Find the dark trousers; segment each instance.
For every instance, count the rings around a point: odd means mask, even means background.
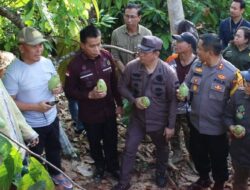
[[[43,152],[45,148],[46,159],[54,165],[59,168],[61,168],[61,155],[60,157],[61,146],[59,140],[59,121],[57,117],[54,122],[49,125],[44,127],[34,128],[33,128],[39,135],[39,142],[35,147],[31,148],[32,151],[40,155],[43,153]],[[51,175],[56,175],[60,173],[51,167],[49,166],[48,166],[48,170]]]
[[[119,168],[118,156],[117,149],[117,145],[118,141],[117,136],[117,129],[116,118],[114,117],[109,119],[108,119],[104,122],[95,124],[83,123],[87,133],[87,137],[89,142],[91,155],[95,162],[95,166],[98,168],[103,168],[107,167],[107,170],[110,171],[118,170]]]
[[[135,163],[136,154],[140,143],[146,134],[146,133],[145,127],[144,127],[142,122],[135,120],[133,120],[128,128],[127,132],[126,141],[125,147],[123,155],[121,168],[120,183],[124,185],[128,184],[130,182],[132,170]],[[168,159],[168,146],[164,136],[163,135],[163,129],[157,131],[149,132],[147,134],[151,137],[152,141],[156,147],[156,171],[162,173],[166,171]]]
[[[198,172],[200,177],[203,178],[208,178],[209,176],[209,172],[212,171],[212,175],[215,182],[220,182],[218,183],[224,182],[228,180],[228,170],[227,159],[229,148],[227,135],[226,133],[221,135],[210,135],[200,134],[191,124],[190,129],[190,151],[195,167]]]
[[[237,163],[233,160],[232,159],[232,164],[234,169],[233,184],[233,190],[248,190],[248,179],[250,179],[250,168],[242,166]]]

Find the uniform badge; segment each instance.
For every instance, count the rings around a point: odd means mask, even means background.
[[[193,89],[194,92],[197,92],[198,90],[198,85],[193,85],[192,89]]]
[[[193,84],[198,84],[198,78],[195,78],[193,82],[195,83]]]
[[[225,80],[226,78],[226,76],[222,74],[218,74],[217,77],[221,80]]]
[[[202,73],[203,69],[200,67],[196,67],[195,70],[197,73]]]
[[[222,70],[224,67],[223,63],[220,63],[217,67],[218,70]]]
[[[242,105],[238,106],[238,107],[236,111],[236,118],[241,120],[242,119],[243,119],[244,114],[245,116],[245,109],[243,105]]]
[[[220,85],[215,85],[214,88],[215,90],[221,92],[222,90],[222,86]]]

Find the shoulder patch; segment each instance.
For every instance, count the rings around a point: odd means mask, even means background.
[[[221,80],[225,80],[226,78],[226,76],[222,74],[218,74],[217,77]]]

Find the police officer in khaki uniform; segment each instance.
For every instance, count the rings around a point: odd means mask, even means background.
[[[199,175],[199,179],[188,187],[188,190],[198,190],[209,187],[212,182],[209,176],[210,171],[212,171],[212,176],[215,183],[213,186],[212,190],[222,190],[225,182],[228,178],[227,158],[228,154],[228,149],[227,128],[223,124],[222,118],[226,104],[234,87],[237,70],[232,64],[225,60],[221,55],[222,45],[218,36],[214,34],[204,34],[199,38],[197,53],[200,60],[193,64],[193,65],[185,80],[190,89],[190,100],[191,104],[190,121],[190,152],[195,165],[195,167]]]
[[[167,141],[173,136],[176,116],[176,107],[177,103],[175,94],[176,86],[178,82],[176,74],[172,68],[166,63],[159,59],[159,55],[163,44],[162,40],[154,36],[144,36],[139,47],[139,57],[127,64],[125,69],[121,77],[118,87],[122,96],[129,100],[133,105],[132,115],[131,116],[127,133],[125,149],[124,151],[121,168],[121,173],[119,183],[112,189],[117,190],[126,190],[130,187],[129,183],[138,147],[145,134],[148,134],[151,138],[156,147],[156,184],[160,187],[165,187],[167,183],[166,178],[166,169],[168,158],[168,150]],[[142,103],[140,97],[147,96],[150,100],[150,105],[147,107]]]

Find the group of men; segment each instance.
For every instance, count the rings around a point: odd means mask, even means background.
[[[80,50],[69,63],[66,74],[64,90],[67,97],[77,100],[79,108],[79,118],[85,128],[90,148],[90,153],[95,162],[94,180],[101,181],[106,171],[119,181],[112,189],[117,190],[126,190],[130,188],[130,181],[138,147],[141,141],[147,133],[156,147],[156,158],[155,181],[157,186],[164,188],[167,184],[168,143],[175,131],[176,112],[178,102],[187,101],[191,108],[188,119],[188,126],[190,130],[190,138],[189,151],[199,176],[198,180],[189,186],[188,190],[195,190],[209,187],[212,183],[210,171],[214,182],[212,190],[222,190],[228,178],[228,169],[227,162],[229,147],[227,131],[232,130],[236,124],[234,120],[238,99],[232,98],[235,94],[239,94],[237,89],[240,84],[241,76],[236,68],[220,55],[223,48],[222,39],[224,46],[231,40],[235,30],[241,25],[250,25],[242,16],[245,6],[243,1],[233,0],[230,9],[231,17],[223,21],[220,26],[220,37],[214,34],[204,34],[200,36],[197,44],[197,37],[190,32],[186,32],[172,36],[176,43],[175,49],[178,54],[177,58],[168,64],[159,58],[163,43],[161,39],[152,35],[151,31],[139,24],[141,18],[139,5],[129,4],[124,11],[124,25],[113,31],[111,39],[112,44],[138,53],[136,58],[113,49],[111,53],[101,48],[101,31],[93,25],[87,26],[80,31]],[[51,91],[48,88],[48,80],[57,73],[50,59],[42,57],[44,39],[41,33],[32,27],[24,27],[18,35],[20,55],[20,59],[16,59],[8,68],[4,76],[3,81],[6,88],[25,118],[27,123],[36,131],[33,135],[35,140],[38,134],[40,139],[35,141],[32,150],[40,154],[45,150],[47,159],[61,169],[60,145],[59,140],[59,124],[56,107],[48,104],[48,102],[55,100],[55,95],[63,91],[60,85]],[[117,131],[116,116],[123,114],[122,103],[124,97],[132,104],[132,112],[127,130],[126,141],[122,159],[120,165],[117,150]],[[249,174],[247,159],[242,159],[233,163],[241,166],[241,160],[246,163],[246,167],[238,167],[233,189],[246,189],[246,185]],[[72,184],[54,169],[49,166],[49,171],[55,183],[71,190]],[[245,72],[245,92],[247,96],[243,106],[246,113],[248,111],[250,72]],[[189,96],[182,97],[177,89],[180,83],[184,82],[189,88]],[[124,65],[119,81],[115,71],[115,66],[117,62]],[[107,90],[100,90],[97,85],[99,79],[103,79]],[[248,126],[249,122],[244,111],[241,122]],[[231,97],[233,101],[224,117],[224,112]],[[141,98],[147,97],[150,105],[145,105]],[[245,98],[244,94],[240,93],[241,99]],[[248,128],[244,135],[248,137]]]

